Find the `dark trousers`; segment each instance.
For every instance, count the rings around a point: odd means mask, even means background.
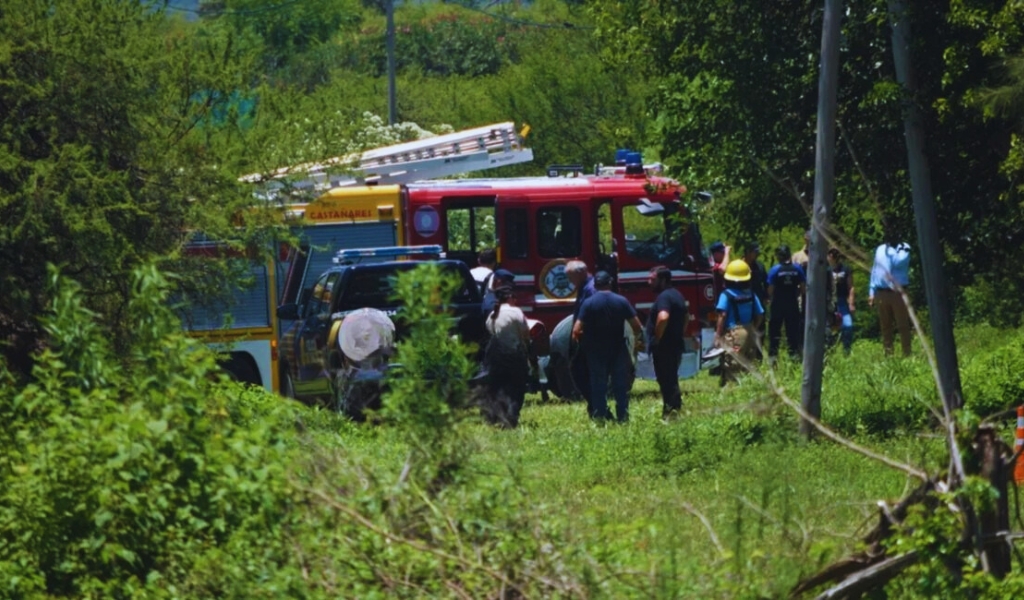
[[[678,372],[683,354],[682,349],[673,350],[669,349],[662,350],[655,347],[652,354],[652,360],[656,378],[663,400],[663,417],[681,409],[681,395]]]
[[[791,356],[798,356],[802,347],[803,320],[798,305],[794,302],[791,306],[780,304],[773,304],[768,326],[769,346],[769,357],[777,357],[780,343],[783,325],[785,326],[787,343]]]
[[[590,401],[590,388],[589,371],[587,367],[587,360],[581,347],[577,344],[572,345],[574,352],[570,367],[570,373],[575,387],[581,397],[589,403]]]
[[[525,350],[505,348],[492,341],[488,346],[485,355],[485,363],[489,373],[486,399],[481,409],[487,421],[500,427],[517,428],[527,388],[527,379],[529,375],[528,357]]]
[[[629,358],[623,342],[610,348],[592,344],[584,344],[590,378],[590,396],[588,400],[588,413],[592,418],[603,419],[612,417],[607,402],[609,375],[611,379],[612,389],[616,403],[616,417],[619,422],[628,422],[628,390]]]

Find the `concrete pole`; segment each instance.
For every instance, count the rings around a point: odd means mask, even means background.
[[[387,64],[388,96],[388,121],[391,126],[397,123],[397,108],[395,74],[396,69],[395,60],[395,37],[394,14],[394,0],[385,0],[386,4],[386,42]]]
[[[801,393],[802,407],[808,415],[820,419],[822,375],[825,347],[826,307],[826,293],[829,274],[826,268],[827,243],[823,234],[829,223],[835,192],[834,161],[836,140],[837,91],[839,68],[839,45],[841,33],[842,0],[825,0],[822,34],[818,100],[815,179],[811,231],[809,243],[809,256],[803,364],[803,376]],[[815,429],[809,421],[801,419],[800,433],[810,439]]]
[[[945,408],[950,412],[962,407],[963,401],[949,299],[942,267],[944,253],[939,240],[936,211],[931,188],[929,164],[925,151],[924,128],[922,114],[914,96],[917,90],[912,67],[909,42],[911,31],[903,0],[888,0],[892,28],[892,46],[897,80],[904,88],[903,116],[915,219],[931,327],[939,378],[940,392]]]

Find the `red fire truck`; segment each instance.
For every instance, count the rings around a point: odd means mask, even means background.
[[[691,376],[700,369],[700,357],[713,341],[709,320],[714,306],[713,280],[699,232],[685,203],[686,189],[674,180],[650,175],[637,163],[621,173],[587,176],[476,179],[418,182],[406,185],[401,203],[408,245],[440,244],[448,256],[474,265],[476,250],[494,240],[501,267],[514,272],[517,303],[530,317],[542,321],[552,333],[552,354],[547,372],[555,392],[563,396],[567,390],[568,335],[576,291],[565,275],[565,264],[572,259],[584,260],[592,272],[605,269],[615,277],[618,292],[632,302],[644,319],[655,298],[648,285],[649,271],[660,264],[673,270],[673,283],[689,301],[693,316],[681,376]]]

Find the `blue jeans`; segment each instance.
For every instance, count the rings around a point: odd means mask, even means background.
[[[851,349],[853,336],[853,320],[847,299],[839,299],[837,303],[837,312],[841,315],[840,336],[845,352],[849,353]]]
[[[610,375],[616,403],[616,417],[619,422],[628,422],[628,381],[629,357],[623,341],[609,347],[602,345],[584,342],[590,381],[590,396],[588,400],[588,412],[591,418],[608,419],[612,417],[607,404],[608,382]]]

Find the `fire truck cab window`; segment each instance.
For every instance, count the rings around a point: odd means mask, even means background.
[[[511,208],[504,211],[503,218],[502,251],[505,257],[513,259],[525,259],[528,255],[528,235],[526,210],[521,208]]]
[[[621,214],[624,233],[624,253],[632,258],[672,266],[679,265],[683,258],[681,245],[680,224],[678,213],[674,206],[668,206],[655,203],[642,202],[639,204],[623,206]]]
[[[493,247],[495,242],[494,206],[475,206],[472,207],[449,208],[446,212],[448,252],[465,252],[474,254],[486,248]]]
[[[305,315],[316,315],[329,313],[330,308],[333,288],[340,276],[337,272],[322,275],[315,285],[310,300],[310,305],[307,311],[305,311]]]
[[[573,207],[558,207],[538,210],[537,215],[536,227],[539,253],[542,258],[562,258],[575,257],[581,255],[581,221],[579,208]]]

